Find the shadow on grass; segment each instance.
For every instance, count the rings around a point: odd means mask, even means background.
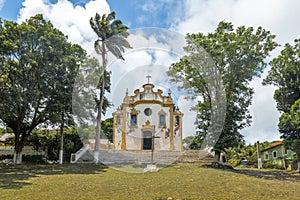
[[[246,169],[234,169],[233,172],[240,174],[244,174],[249,176],[271,180],[291,181],[300,181],[300,174],[296,172],[284,171],[266,171],[262,170]]]
[[[262,170],[256,169],[241,169],[237,168],[231,169],[225,167],[224,169],[213,167],[212,164],[205,164],[207,165],[203,165],[200,167],[209,168],[213,168],[219,170],[224,170],[235,173],[240,174],[242,174],[258,178],[261,178],[269,180],[273,180],[290,181],[300,181],[300,173],[293,171],[273,170],[269,169],[271,170],[263,169]]]
[[[5,189],[19,189],[27,185],[31,185],[31,183],[27,181],[28,179],[40,176],[41,175],[48,175],[71,174],[96,174],[105,172],[107,167],[105,165],[87,164],[69,164],[57,165],[59,164],[51,165],[29,165],[24,164],[20,165],[0,165],[0,188]]]

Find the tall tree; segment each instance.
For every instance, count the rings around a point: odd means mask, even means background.
[[[295,45],[285,44],[285,46],[278,57],[274,58],[271,62],[271,69],[263,84],[271,84],[277,87],[274,94],[274,98],[277,103],[277,108],[282,114],[280,118],[279,127],[279,131],[284,141],[285,146],[295,151],[297,155],[298,159],[298,168],[300,173],[300,129],[299,129],[300,109],[299,105],[300,101],[300,39],[295,39]]]
[[[172,64],[168,72],[174,81],[183,83],[183,88],[187,89],[193,96],[201,96],[201,100],[194,109],[198,111],[197,122],[198,129],[197,134],[198,140],[202,141],[207,136],[210,125],[215,124],[211,120],[213,104],[212,103],[213,94],[210,91],[210,87],[216,87],[208,83],[209,76],[214,80],[217,73],[206,69],[207,54],[203,54],[203,49],[210,55],[224,84],[226,100],[226,109],[225,122],[220,136],[214,148],[217,154],[225,148],[237,146],[243,138],[239,131],[243,128],[250,125],[251,119],[248,108],[251,103],[253,93],[253,89],[249,86],[249,82],[255,77],[259,76],[266,66],[265,59],[269,54],[277,45],[273,40],[275,36],[269,32],[260,27],[255,30],[251,27],[240,26],[234,30],[232,23],[224,22],[220,22],[215,32],[206,35],[202,33],[194,34],[187,34],[186,39],[187,45],[184,50],[189,54],[181,58],[179,62]]]
[[[108,52],[112,53],[116,58],[125,60],[122,56],[122,52],[124,52],[126,48],[131,48],[130,45],[126,39],[129,34],[127,31],[128,27],[123,24],[121,20],[115,18],[115,12],[111,12],[109,15],[104,14],[101,16],[97,13],[94,18],[90,18],[90,24],[95,33],[97,34],[98,38],[95,42],[94,46],[96,51],[101,57],[102,61],[101,84],[100,95],[98,105],[96,132],[95,151],[95,161],[97,164],[99,157],[99,146],[102,113],[105,93],[105,87],[107,68],[107,60]]]
[[[80,137],[84,143],[88,143],[90,139],[95,139],[95,127],[92,129],[91,128],[97,121],[96,117],[99,103],[99,90],[101,87],[102,80],[101,71],[99,67],[99,62],[96,58],[88,57],[85,61],[80,67],[73,89],[72,104],[72,112],[75,118],[76,122],[78,126],[78,133]],[[111,72],[106,72],[105,90],[106,92],[110,92],[110,88],[111,84],[110,80]],[[102,110],[102,114],[105,115],[107,108],[111,105],[107,98],[108,97],[104,97]],[[93,129],[94,130],[94,134],[90,134]]]
[[[298,170],[300,174],[300,124],[300,97],[292,106],[290,112],[284,113],[281,115],[279,125],[278,123],[280,133],[282,134],[283,141],[286,148],[288,148],[292,150],[296,153],[298,161]]]
[[[50,122],[59,126],[60,126],[60,135],[61,137],[60,142],[59,163],[62,164],[63,160],[63,155],[64,155],[63,151],[64,147],[63,148],[64,140],[64,132],[65,128],[74,126],[72,111],[72,96],[75,79],[77,75],[78,71],[79,64],[82,65],[86,60],[85,55],[73,55],[72,52],[76,53],[82,51],[81,47],[77,45],[73,45],[70,50],[73,51],[62,60],[62,64],[58,66],[55,70],[56,77],[57,81],[52,87],[52,93],[51,95],[56,97],[54,102],[53,100],[52,105],[57,111],[57,113],[51,117]],[[81,59],[73,59],[76,57]]]
[[[80,46],[71,44],[67,41],[67,37],[61,32],[53,27],[51,23],[44,20],[42,15],[39,14],[20,24],[10,21],[6,21],[0,24],[0,62],[1,66],[0,75],[0,99],[1,103],[0,110],[0,119],[4,122],[6,126],[11,128],[15,135],[15,148],[14,163],[22,163],[22,150],[25,142],[33,130],[39,125],[53,123],[56,115],[68,112],[69,108],[65,105],[69,100],[69,95],[64,92],[71,90],[79,66],[86,53]]]

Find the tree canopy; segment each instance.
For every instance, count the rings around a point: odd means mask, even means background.
[[[253,89],[249,86],[249,82],[255,77],[259,76],[265,68],[267,64],[265,59],[274,48],[279,45],[274,41],[275,36],[268,31],[260,27],[255,30],[251,27],[240,26],[234,29],[232,23],[224,22],[220,22],[216,30],[212,33],[205,34],[201,33],[195,34],[187,34],[186,39],[187,45],[184,50],[189,54],[181,58],[179,62],[172,64],[168,73],[174,81],[183,83],[183,88],[189,90],[193,96],[201,96],[201,99],[194,109],[198,111],[197,120],[197,137],[201,142],[206,137],[210,125],[215,123],[211,121],[212,101],[214,97],[210,90],[214,85],[208,84],[207,80],[209,76],[213,79],[218,79],[215,76],[219,74],[224,85],[225,91],[219,91],[225,93],[226,99],[226,109],[225,122],[220,136],[217,143],[214,147],[215,150],[220,151],[227,147],[237,146],[244,138],[238,131],[251,124],[251,118],[248,108],[251,103],[253,93]],[[217,69],[217,73],[213,71],[207,71],[206,62],[201,60],[207,60],[207,55],[203,54],[203,48],[211,57]],[[195,62],[194,55],[199,55]]]
[[[277,103],[277,108],[281,113],[280,121],[278,125],[281,136],[284,140],[285,146],[296,152],[298,159],[298,167],[300,172],[300,122],[299,124],[300,116],[300,39],[296,39],[294,45],[289,44],[285,44],[284,48],[278,56],[271,61],[271,69],[268,75],[264,80],[263,84],[271,84],[277,87],[274,94],[274,98]]]
[[[12,21],[5,21],[0,23],[0,99],[1,103],[0,110],[0,119],[4,122],[6,126],[11,128],[15,135],[15,153],[14,162],[21,162],[21,153],[24,143],[33,130],[39,125],[49,123],[58,122],[57,114],[70,111],[70,98],[73,85],[78,68],[86,55],[85,51],[78,45],[71,44],[67,40],[67,36],[57,29],[48,21],[44,20],[42,15],[38,14],[20,24]]]
[[[294,46],[287,43],[284,48],[279,55],[270,62],[271,68],[268,75],[263,82],[264,85],[271,84],[277,87],[274,94],[274,98],[277,103],[277,109],[282,112],[289,112],[294,102],[300,98],[300,86],[299,88],[300,82],[300,60],[299,56],[300,52],[300,39],[294,41],[296,44]]]

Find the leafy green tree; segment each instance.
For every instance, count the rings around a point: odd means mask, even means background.
[[[98,162],[99,146],[100,133],[102,113],[105,93],[106,77],[107,69],[107,60],[108,52],[112,53],[116,58],[125,60],[122,56],[122,52],[124,52],[126,48],[131,48],[128,42],[126,39],[129,34],[127,31],[128,27],[124,25],[121,20],[115,19],[115,12],[111,12],[111,13],[107,15],[105,14],[101,16],[97,13],[94,18],[90,18],[90,24],[95,33],[97,34],[98,38],[95,42],[95,49],[98,54],[101,55],[102,60],[101,77],[101,85],[99,99],[97,109],[98,110],[97,115],[96,137],[95,146],[95,153],[96,163]]]
[[[101,125],[101,129],[109,141],[112,142],[113,140],[112,136],[113,130],[113,118],[111,117],[112,118],[108,118],[103,121],[102,121]]]
[[[103,120],[101,124],[101,130],[104,135],[103,138],[108,139],[109,139],[110,142],[112,142],[113,122],[113,118],[108,118],[104,120]],[[79,134],[81,138],[81,139],[86,140],[94,138],[95,134],[95,126],[91,125],[87,125],[85,126],[81,126],[79,129],[80,133]]]
[[[45,152],[46,153],[46,157],[48,160],[55,161],[57,160],[60,150],[61,139],[60,130],[52,130],[46,129],[40,130],[42,129],[35,129],[28,139],[28,145],[32,145],[33,146],[35,150],[41,150]],[[63,157],[63,161],[69,162],[71,157],[71,154],[77,151],[82,147],[82,143],[80,138],[79,137],[76,126],[72,128],[66,128],[64,132],[64,136]]]
[[[239,150],[235,147],[229,147],[224,149],[224,153],[227,161],[228,162],[234,167],[235,167],[241,164],[241,159],[239,154]]]
[[[194,136],[189,136],[185,137],[182,141],[182,143],[185,143],[189,145],[193,142],[194,138]]]
[[[242,164],[242,161],[245,160],[247,164],[248,167],[258,167],[257,147],[257,143],[250,145],[252,144],[246,145],[242,143],[237,147],[229,147],[224,149],[225,157],[226,155],[226,160],[234,167],[239,165]],[[262,143],[260,143],[260,149],[264,149],[272,145],[268,142],[266,141]]]
[[[299,77],[300,75],[300,60],[299,56],[300,50],[300,39],[295,39],[295,45],[293,46],[287,43],[277,58],[275,58],[270,62],[271,68],[268,75],[263,82],[264,85],[271,84],[277,87],[274,94],[274,98],[277,103],[277,108],[279,111],[284,113],[289,112],[292,106],[300,97],[300,87],[299,89],[300,81]]]
[[[85,53],[81,47],[77,45],[73,45],[70,54],[65,56],[66,57],[61,60],[62,64],[57,67],[55,72],[57,81],[55,85],[53,85],[52,89],[53,93],[51,95],[55,97],[55,101],[52,102],[52,105],[57,112],[53,115],[49,121],[53,124],[55,124],[60,127],[60,133],[61,137],[60,142],[60,146],[59,161],[62,165],[64,152],[63,153],[64,145],[64,132],[65,128],[72,127],[75,125],[73,118],[72,109],[72,95],[74,87],[74,83],[77,76],[79,66],[83,66],[88,59]],[[80,55],[80,51],[82,54]],[[74,54],[71,53],[74,52]]]
[[[298,159],[298,168],[300,173],[300,136],[299,121],[300,117],[299,112],[300,86],[300,39],[295,39],[295,46],[287,43],[284,48],[281,52],[279,56],[275,58],[271,61],[271,69],[263,84],[271,84],[277,87],[274,94],[274,98],[277,103],[277,108],[282,114],[280,118],[279,127],[279,131],[286,147],[291,149],[295,151],[297,155]]]
[[[279,125],[278,123],[280,133],[282,134],[282,138],[284,139],[284,143],[285,147],[289,148],[295,152],[297,156],[298,160],[298,171],[300,172],[300,121],[300,99],[298,99],[292,106],[290,112],[284,113],[281,115]]]
[[[72,103],[72,110],[79,129],[78,133],[83,141],[84,143],[88,143],[89,139],[95,139],[95,128],[91,127],[96,123],[96,119],[97,111],[99,103],[99,89],[101,88],[102,78],[99,66],[99,63],[97,59],[89,56],[81,66],[79,70],[73,90]],[[110,93],[110,87],[111,85],[110,80],[111,72],[106,72],[105,91]],[[107,109],[111,104],[105,96],[102,109],[102,114],[105,115]]]
[[[0,133],[1,135],[6,133],[6,129],[4,128],[0,128]]]
[[[0,128],[0,134],[11,133],[13,133],[13,130],[11,128],[7,127],[5,128]]]
[[[5,21],[0,23],[0,63],[1,67],[0,74],[0,99],[1,103],[0,110],[0,119],[4,122],[6,126],[12,129],[15,135],[15,146],[14,163],[22,163],[22,150],[27,139],[35,128],[42,125],[52,124],[58,121],[56,116],[62,116],[69,112],[70,95],[69,95],[79,66],[86,53],[79,45],[73,45],[68,42],[66,36],[60,31],[54,28],[52,24],[43,19],[42,15],[39,14],[20,24],[12,21]]]
[[[232,23],[220,22],[215,32],[206,35],[202,33],[194,34],[187,34],[186,39],[187,45],[184,50],[189,54],[181,58],[179,62],[172,64],[168,73],[174,81],[182,83],[182,87],[188,91],[193,96],[201,96],[201,100],[194,109],[198,111],[197,122],[198,131],[197,136],[201,142],[207,136],[210,125],[215,124],[211,120],[214,94],[210,93],[210,88],[219,86],[217,85],[209,85],[207,81],[210,76],[213,80],[219,72],[224,85],[226,100],[226,113],[224,126],[220,136],[214,148],[217,155],[225,148],[237,146],[243,138],[239,131],[245,127],[250,125],[251,119],[248,108],[251,103],[253,93],[253,89],[249,86],[249,82],[255,77],[259,76],[266,66],[265,59],[269,54],[277,45],[274,41],[274,35],[260,27],[255,30],[251,27],[240,26],[234,29]],[[209,71],[205,66],[207,65],[207,55],[203,53],[203,49],[210,55],[217,69],[217,73],[213,71]]]

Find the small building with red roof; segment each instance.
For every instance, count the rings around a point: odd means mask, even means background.
[[[273,141],[271,144],[271,146],[260,151],[260,156],[262,161],[272,160],[277,159],[283,159],[283,158],[287,159],[291,159],[293,156],[294,152],[290,150],[285,148],[283,142],[281,141]]]

